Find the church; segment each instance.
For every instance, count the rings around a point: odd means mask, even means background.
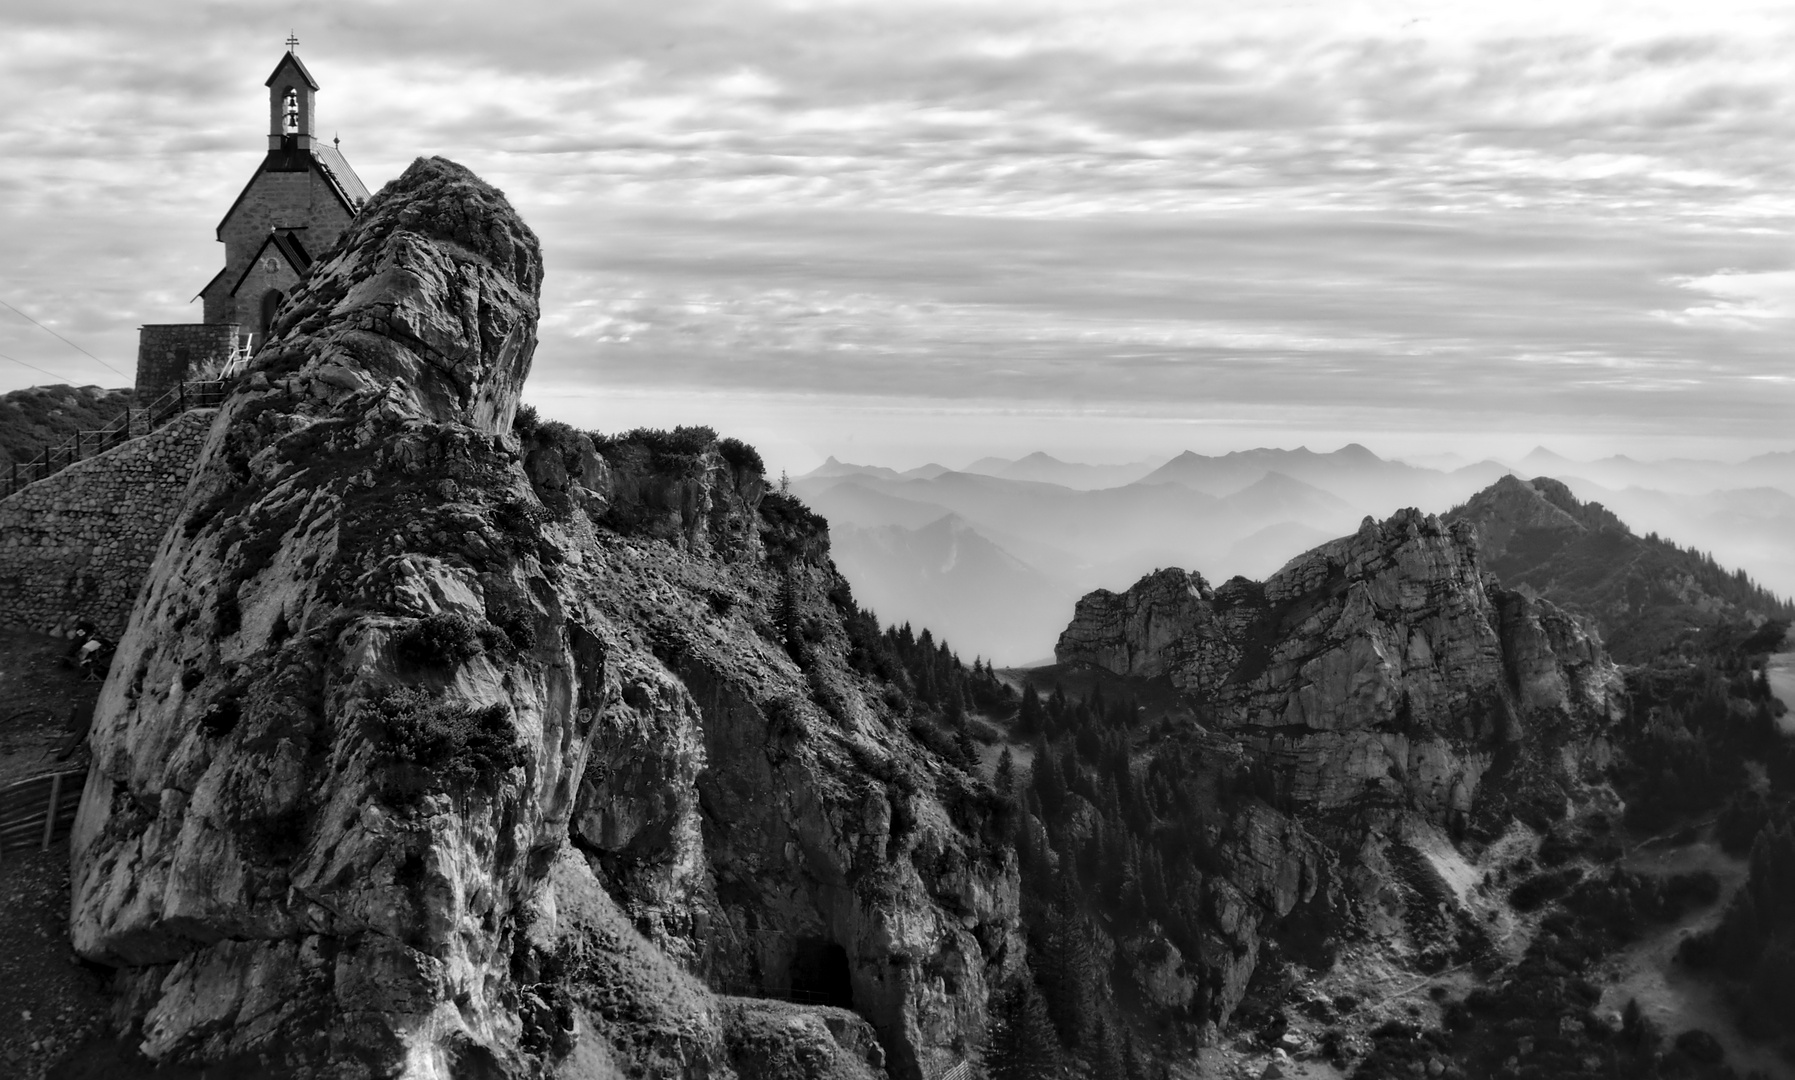
[[[198,294],[203,304],[202,323],[147,325],[141,328],[136,382],[139,399],[145,403],[181,380],[211,378],[261,344],[280,304],[317,258],[329,251],[365,203],[370,193],[342,154],[336,140],[326,143],[318,138],[315,100],[320,86],[296,53],[298,40],[289,37],[286,51],[267,80],[269,126],[266,154],[216,227],[216,237],[225,247],[224,266]]]

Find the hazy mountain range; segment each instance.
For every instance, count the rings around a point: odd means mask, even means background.
[[[1406,505],[1442,514],[1507,475],[1556,477],[1582,500],[1602,503],[1641,535],[1652,533],[1713,554],[1721,565],[1742,570],[1779,595],[1795,595],[1795,453],[1768,454],[1735,464],[1682,459],[1648,463],[1620,456],[1580,463],[1538,448],[1518,462],[1431,460],[1437,468],[1385,458],[1352,443],[1334,452],[1260,448],[1213,456],[1187,452],[1165,461],[1093,466],[1035,453],[1016,460],[985,457],[960,470],[933,463],[904,471],[830,460],[793,483],[793,491],[831,522],[836,561],[859,595],[886,621],[927,625],[962,652],[1016,665],[1044,659],[1079,596],[1096,587],[1121,588],[1155,568],[1175,566],[1199,571],[1214,582],[1238,574],[1259,580],[1319,542],[1351,531],[1365,515],[1383,517]]]

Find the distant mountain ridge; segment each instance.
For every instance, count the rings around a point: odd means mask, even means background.
[[[1571,611],[1594,620],[1616,660],[1639,663],[1673,647],[1689,630],[1727,622],[1795,618],[1795,605],[1757,584],[1742,570],[1726,571],[1710,555],[1684,548],[1653,533],[1638,537],[1619,517],[1598,502],[1581,502],[1563,482],[1543,477],[1527,480],[1506,476],[1445,516],[1446,521],[1476,525],[1483,564],[1509,588],[1527,588]]]
[[[891,525],[869,528],[831,525],[832,555],[844,577],[865,583],[866,592],[855,594],[887,624],[912,623],[954,641],[967,658],[990,654],[989,643],[1003,638],[1014,621],[1055,627],[1071,615],[1072,601],[1048,576],[988,538],[956,514],[949,514],[916,528]],[[940,614],[953,613],[945,622]]]
[[[1763,453],[1735,463],[1677,457],[1647,462],[1620,454],[1587,461],[1575,461],[1543,447],[1537,447],[1517,463],[1517,471],[1525,475],[1549,475],[1568,482],[1574,477],[1610,488],[1644,487],[1677,494],[1688,494],[1724,488],[1770,486],[1795,494],[1795,451]]]
[[[1388,460],[1356,442],[1331,452],[1263,447],[1220,455],[1185,453],[1157,465],[1136,463],[1137,478],[1109,486],[1092,486],[1100,470],[1128,470],[1131,466],[1084,466],[1039,452],[1019,459],[984,458],[957,472],[934,464],[905,471],[835,461],[793,481],[793,491],[840,528],[921,530],[948,516],[1039,574],[1026,586],[1008,575],[1014,591],[926,588],[910,555],[883,565],[870,548],[845,571],[862,595],[904,598],[873,605],[888,621],[898,614],[947,636],[968,653],[1016,664],[1048,653],[1054,631],[1028,621],[1041,591],[1062,607],[1095,588],[1113,588],[1162,566],[1187,566],[1218,582],[1235,575],[1261,580],[1319,543],[1351,532],[1364,516],[1386,517],[1407,506],[1438,514],[1476,497],[1514,471],[1502,462],[1444,457],[1444,469]],[[1795,456],[1766,453],[1736,467],[1751,473],[1734,477],[1722,463],[1679,460],[1654,464],[1619,458],[1582,464],[1541,449],[1529,457],[1562,465],[1559,482],[1582,503],[1601,502],[1639,536],[1656,532],[1678,545],[1712,552],[1711,563],[1742,568],[1772,592],[1795,593],[1795,482],[1771,483]],[[1657,468],[1667,469],[1664,488],[1601,486],[1621,468],[1644,480]],[[926,550],[931,542],[919,538],[900,544],[887,535],[879,551]],[[1716,566],[1689,579],[1725,574]]]
[[[967,466],[964,472],[1019,480],[1052,483],[1080,490],[1126,485],[1138,481],[1156,468],[1156,462],[1146,461],[1119,465],[1093,465],[1063,461],[1038,450],[1015,461],[992,457],[984,458]]]
[[[1476,479],[1384,461],[1356,444],[1330,454],[1263,449],[1203,461],[1225,461],[1221,482],[1200,485],[1178,482],[1171,466],[1200,460],[1191,454],[1162,465],[1088,466],[1036,453],[1014,461],[987,457],[960,472],[929,466],[903,471],[830,459],[815,471],[794,479],[792,490],[833,523],[844,572],[882,617],[926,624],[967,651],[1013,663],[1047,654],[1058,627],[1032,621],[1036,611],[1065,612],[1084,591],[1167,565],[1195,565],[1220,579],[1236,574],[1263,576],[1317,542],[1350,531],[1366,511],[1382,513],[1404,504],[1466,497],[1480,485]],[[920,553],[940,547],[940,538],[921,535],[948,516],[1033,572],[1032,578],[1000,573],[1010,592],[963,579],[958,587],[944,590],[930,574]],[[1125,477],[1127,482],[1097,485],[1105,477]],[[1366,488],[1381,485],[1392,489],[1368,496]],[[1402,477],[1394,487],[1380,478]],[[901,539],[892,529],[917,534]]]

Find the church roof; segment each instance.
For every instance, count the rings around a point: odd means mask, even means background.
[[[361,204],[366,202],[371,194],[335,146],[315,143],[312,149],[314,161],[321,166],[325,175],[330,178],[353,211],[359,210]]]
[[[272,86],[279,77],[283,68],[290,64],[295,67],[300,76],[311,90],[316,91],[320,88],[307,68],[295,53],[288,51],[282,58],[266,81],[265,86]]]
[[[223,279],[228,271],[228,266],[220,269],[196,295],[191,299],[196,300],[200,299],[213,289],[213,287]]]
[[[337,148],[315,143],[309,150],[291,149],[270,150],[221,219],[216,229],[220,240],[225,225],[235,213],[261,174],[267,172],[298,172],[315,170],[329,182],[331,188],[352,218],[371,195]]]

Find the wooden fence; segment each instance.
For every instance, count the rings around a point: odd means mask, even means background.
[[[0,788],[0,852],[36,845],[47,851],[58,836],[66,837],[72,826],[84,786],[86,770],[71,770],[41,775]]]

